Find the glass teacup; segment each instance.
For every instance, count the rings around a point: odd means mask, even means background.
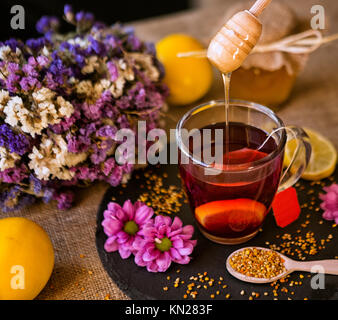
[[[236,244],[245,242],[256,235],[271,207],[275,194],[293,185],[299,178],[305,169],[309,161],[311,153],[311,147],[307,134],[299,127],[285,127],[281,119],[270,109],[258,104],[244,101],[232,100],[228,110],[229,125],[225,127],[225,108],[224,101],[212,101],[196,107],[186,113],[178,123],[176,133],[176,139],[179,151],[179,166],[181,178],[186,191],[193,214],[202,233],[212,241],[223,244]],[[297,139],[297,147],[290,165],[283,173],[283,166],[284,150],[287,139]],[[222,144],[221,159],[215,155]],[[220,136],[224,138],[221,142],[216,138]],[[207,158],[206,154],[215,162]],[[207,133],[210,134],[207,140]]]

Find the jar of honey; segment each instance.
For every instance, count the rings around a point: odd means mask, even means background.
[[[296,79],[298,75],[305,65],[309,54],[301,54],[289,53],[278,51],[273,52],[253,53],[246,58],[240,68],[232,73],[230,91],[230,97],[234,99],[239,99],[256,102],[274,108],[274,109],[288,99]],[[283,3],[277,2],[272,2],[265,10],[260,17],[263,27],[262,34],[256,46],[269,44],[282,39],[294,33],[298,32],[299,21],[291,9]],[[228,10],[226,17],[231,17],[234,13],[249,7],[252,2],[239,2]]]

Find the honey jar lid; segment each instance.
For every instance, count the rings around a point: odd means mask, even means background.
[[[259,19],[263,27],[261,36],[257,44],[265,44],[277,41],[293,33],[298,24],[298,20],[291,8],[284,4],[280,2],[272,1],[268,7],[264,11],[260,16]],[[255,1],[239,1],[228,9],[225,16],[225,21],[236,13],[236,12],[248,9]]]

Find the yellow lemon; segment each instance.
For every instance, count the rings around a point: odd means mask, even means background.
[[[177,58],[178,53],[203,50],[204,48],[200,42],[191,36],[183,34],[172,34],[159,41],[156,45],[158,59],[162,62],[165,68],[165,74],[164,81],[168,86],[170,90],[170,95],[168,99],[168,103],[175,105],[185,105],[196,101],[204,96],[210,88],[213,79],[212,66],[206,58],[188,57]]]
[[[317,132],[309,129],[305,128],[305,130],[309,137],[312,148],[312,152],[309,164],[302,176],[303,179],[310,180],[318,180],[323,179],[331,175],[334,171],[336,166],[337,158],[337,152],[333,144],[326,138]],[[293,154],[297,146],[297,142],[295,140],[291,140],[287,142],[285,151],[284,164],[286,166],[288,166],[293,156]]]
[[[54,252],[52,244],[46,232],[37,224],[25,218],[16,217],[5,218],[0,220],[0,300],[27,300],[34,299],[40,292],[44,288],[50,277],[54,266]]]

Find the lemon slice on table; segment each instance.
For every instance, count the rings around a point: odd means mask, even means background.
[[[303,129],[305,130],[309,137],[312,148],[312,152],[309,164],[302,176],[303,179],[310,180],[320,180],[325,178],[331,175],[334,171],[336,166],[337,158],[337,151],[333,144],[326,138],[317,132],[314,131],[307,128]],[[293,139],[287,142],[285,152],[284,161],[284,165],[288,166],[290,163],[297,145],[297,141]]]

